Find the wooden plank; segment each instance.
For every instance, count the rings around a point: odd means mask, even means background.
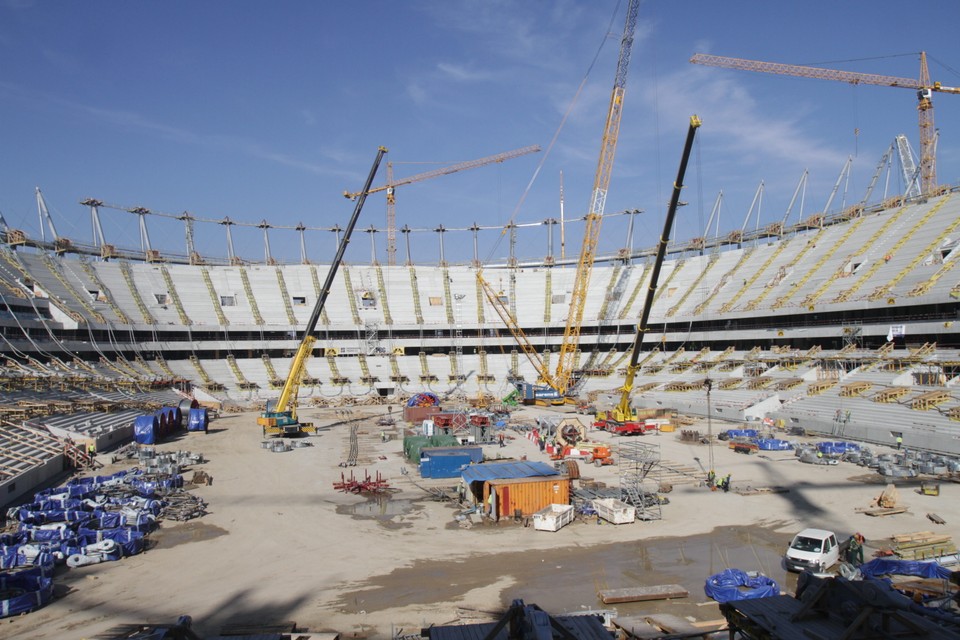
[[[913,548],[917,548],[932,545],[938,545],[949,544],[952,540],[952,536],[948,535],[931,535],[923,540],[909,541],[904,541],[897,544],[897,547],[902,549]]]
[[[613,624],[617,627],[629,633],[629,637],[644,640],[652,640],[662,638],[663,631],[640,617],[625,617],[619,616],[613,620]]]
[[[904,507],[893,507],[891,508],[879,508],[863,510],[862,513],[869,516],[876,517],[893,515],[903,513],[905,513],[907,509]]]
[[[925,539],[936,535],[938,535],[930,531],[920,531],[922,532],[917,532],[901,534],[895,534],[891,536],[892,540],[898,543],[903,542],[907,542],[915,540]]]
[[[680,585],[674,584],[643,586],[599,591],[598,595],[604,604],[674,599],[688,596],[689,592]]]
[[[936,523],[941,525],[945,524],[945,520],[937,514],[933,513],[927,513],[926,516],[927,518]]]
[[[660,628],[666,633],[673,635],[680,635],[703,634],[704,631],[694,626],[688,621],[678,616],[671,614],[660,613],[644,616],[647,621]]]

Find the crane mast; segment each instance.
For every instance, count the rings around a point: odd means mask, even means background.
[[[906,78],[797,65],[767,62],[702,54],[696,54],[690,59],[691,63],[725,68],[844,82],[852,84],[864,84],[912,89],[916,90],[918,102],[917,106],[919,125],[921,191],[924,196],[934,195],[937,189],[934,118],[932,92],[960,94],[960,88],[944,86],[939,82],[931,82],[928,69],[926,52],[920,52],[920,79]]]
[[[579,258],[571,298],[571,307],[568,315],[554,379],[555,387],[561,395],[565,394],[571,385],[571,377],[579,344],[585,304],[593,266],[595,260],[605,203],[610,182],[620,126],[627,75],[638,14],[639,0],[631,0],[629,4],[620,49],[614,85],[602,139],[600,155],[593,185],[589,209],[586,218],[583,244]]]

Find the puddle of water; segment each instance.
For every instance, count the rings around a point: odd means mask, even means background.
[[[409,515],[417,508],[411,499],[396,499],[386,495],[377,495],[364,502],[337,507],[337,513],[344,515],[349,515],[366,518],[373,518],[383,521],[390,520],[397,516]]]
[[[477,557],[477,561],[433,561],[426,559],[383,576],[376,576],[353,592],[343,594],[339,603],[344,611],[370,611],[456,600],[470,590],[492,584],[508,575],[516,582],[502,597],[504,610],[517,597],[555,614],[591,608],[616,608],[621,615],[636,615],[660,612],[703,619],[720,617],[716,609],[697,604],[714,602],[704,595],[704,583],[709,576],[729,567],[762,572],[777,581],[782,591],[792,592],[796,586],[796,577],[781,566],[781,557],[791,536],[776,533],[770,528],[721,528],[709,534],[682,538],[654,539],[579,548],[560,548],[550,551],[505,552]],[[604,605],[596,594],[601,590],[677,583],[689,591],[689,597],[677,600]],[[637,530],[638,536],[643,535],[642,524],[632,524]]]
[[[151,546],[155,545],[158,548],[169,548],[181,544],[214,539],[229,532],[218,526],[196,521],[191,521],[172,526],[167,524],[150,534]]]

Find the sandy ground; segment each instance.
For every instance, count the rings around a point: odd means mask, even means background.
[[[615,606],[623,616],[657,609],[701,620],[719,619],[717,607],[703,595],[702,585],[707,576],[728,566],[766,572],[790,590],[796,579],[785,574],[778,559],[791,535],[807,525],[831,529],[844,536],[859,530],[868,538],[868,553],[893,534],[928,530],[955,536],[960,519],[960,484],[943,483],[939,497],[920,495],[916,480],[897,484],[905,514],[874,518],[855,511],[868,506],[884,487],[878,476],[854,465],[812,466],[799,463],[790,451],[753,455],[735,454],[722,443],[712,447],[717,474],[732,473],[733,492],[712,492],[693,481],[675,485],[660,520],[615,526],[579,520],[557,532],[544,532],[512,522],[461,526],[456,503],[436,501],[426,488],[454,486],[455,481],[425,481],[402,459],[399,429],[390,442],[382,443],[373,408],[361,408],[348,415],[325,409],[305,412],[322,430],[309,447],[276,454],[263,448],[254,414],[229,415],[212,423],[210,434],[187,434],[157,449],[202,452],[209,462],[201,466],[215,481],[194,490],[208,502],[210,514],[187,523],[164,523],[149,552],[117,562],[58,572],[56,600],[38,612],[0,621],[0,638],[91,638],[120,623],[174,622],[179,615],[190,614],[199,633],[214,635],[227,623],[276,623],[294,620],[301,630],[338,632],[343,637],[387,638],[416,632],[427,625],[491,620],[517,597],[554,613],[604,607],[597,597],[597,589],[680,582],[691,591],[688,598],[667,603]],[[710,447],[680,442],[679,433],[645,436],[643,441],[660,445],[663,460],[700,475],[697,458],[707,465]],[[388,501],[337,492],[332,485],[352,471],[358,477],[379,472],[394,490]],[[531,442],[508,429],[507,447],[485,446],[486,455],[548,461]],[[350,421],[359,425],[359,464],[351,470],[337,466],[348,457]],[[582,474],[616,486],[618,468],[588,466]],[[790,492],[748,496],[737,493],[737,488],[783,486]],[[538,410],[525,408],[514,417],[530,423]],[[925,517],[933,511],[947,522],[938,526]],[[600,431],[591,433],[598,440],[617,440]]]

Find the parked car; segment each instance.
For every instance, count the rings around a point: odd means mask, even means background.
[[[807,528],[797,534],[791,542],[785,554],[785,562],[787,570],[800,572],[807,570],[817,573],[822,573],[838,562],[840,557],[841,548],[834,533],[823,529]]]

